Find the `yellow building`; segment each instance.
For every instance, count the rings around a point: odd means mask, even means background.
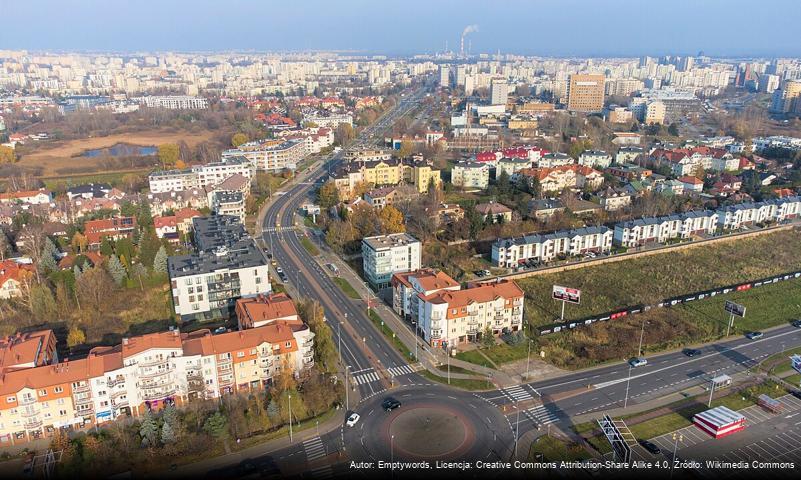
[[[569,111],[587,112],[599,112],[603,109],[605,90],[605,76],[602,74],[573,74],[569,76],[567,95],[568,98],[567,107]]]
[[[355,187],[361,183],[374,187],[405,184],[414,185],[420,193],[426,193],[432,180],[437,186],[441,186],[441,178],[440,171],[432,168],[431,164],[419,158],[402,160],[397,159],[383,160],[371,162],[351,162],[333,174],[331,178],[339,190],[340,198],[349,198],[353,195]]]

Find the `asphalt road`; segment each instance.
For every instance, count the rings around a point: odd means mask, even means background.
[[[628,402],[629,406],[681,391],[693,386],[708,384],[711,378],[721,374],[731,375],[747,370],[769,356],[801,344],[801,330],[788,325],[766,332],[762,339],[750,340],[744,337],[700,347],[702,355],[689,358],[680,351],[647,357],[648,365],[630,369],[628,364],[622,362],[595,369],[582,371],[545,381],[535,382],[522,386],[528,397],[518,391],[498,391],[482,393],[483,397],[499,405],[513,405],[516,399],[521,402],[532,400],[535,406],[528,409],[527,424],[531,427],[569,421],[569,417],[618,408],[624,405],[628,384]]]

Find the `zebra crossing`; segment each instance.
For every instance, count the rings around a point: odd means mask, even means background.
[[[525,415],[535,423],[539,425],[547,425],[559,421],[561,418],[560,413],[549,410],[545,405],[541,405],[529,409],[525,411]]]
[[[296,230],[294,226],[283,226],[279,227],[268,227],[263,229],[263,232],[268,233],[273,233]]]
[[[388,371],[392,377],[396,377],[416,372],[415,369],[412,365],[403,365],[389,368]]]
[[[379,381],[380,377],[377,372],[373,371],[369,371],[369,372],[354,376],[353,379],[353,383],[357,385],[361,385],[372,382]]]
[[[320,479],[333,478],[334,476],[334,471],[330,465],[324,465],[319,467],[309,470],[310,478],[316,479]]]
[[[303,442],[303,446],[307,457],[307,462],[311,463],[312,462],[326,456],[326,451],[321,438],[318,436],[309,439]]]
[[[513,402],[530,400],[534,398],[531,392],[530,392],[521,385],[517,385],[505,388],[500,391]]]

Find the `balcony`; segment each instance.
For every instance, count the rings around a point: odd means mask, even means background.
[[[313,350],[308,350],[303,353],[303,357],[307,358],[309,357],[313,357],[314,353]]]
[[[73,393],[82,393],[90,391],[90,384],[86,383],[81,385],[73,386],[72,389]]]
[[[163,389],[155,391],[143,393],[142,398],[149,401],[157,400],[174,395],[176,392],[176,387],[171,387],[169,388]]]
[[[314,342],[313,340],[309,340],[305,342],[303,342],[301,346],[305,348],[309,348],[314,346]]]
[[[264,368],[268,368],[272,367],[274,363],[272,359],[260,359],[259,362],[259,367]]]
[[[166,368],[157,368],[153,370],[149,371],[141,371],[140,369],[139,376],[141,378],[151,378],[171,373],[175,369],[169,366]]]
[[[233,372],[233,368],[232,364],[228,364],[224,365],[217,366],[217,370],[218,374],[223,374],[221,375],[230,374]]]
[[[43,423],[44,422],[40,419],[33,419],[26,421],[22,424],[26,430],[32,430],[37,429],[42,427]]]
[[[25,409],[20,412],[20,413],[23,418],[27,418],[34,417],[39,415],[41,411],[38,409]]]
[[[18,403],[21,406],[29,405],[33,404],[37,402],[37,398],[30,396],[32,397],[25,397],[19,398]]]
[[[162,357],[164,358],[159,358],[148,361],[137,362],[137,366],[142,367],[147,367],[160,365],[168,362],[170,357]]]
[[[92,399],[91,395],[88,395],[84,396],[74,396],[74,400],[76,404],[82,404],[91,403]]]
[[[112,406],[116,408],[120,408],[125,407],[129,405],[129,402],[127,398],[123,399],[113,399],[112,397],[111,404]]]
[[[108,388],[113,388],[117,386],[125,383],[125,377],[117,377],[117,378],[110,380],[107,384]]]
[[[127,390],[125,389],[118,389],[109,393],[110,398],[113,399],[118,397],[127,393]]]

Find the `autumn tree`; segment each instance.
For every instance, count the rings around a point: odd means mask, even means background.
[[[89,316],[90,319],[96,319],[103,315],[108,306],[110,298],[113,292],[113,280],[103,267],[95,267],[89,269],[81,274],[76,280],[76,295],[81,306],[82,311]]]
[[[330,180],[318,188],[318,203],[321,208],[321,210],[326,211],[339,203],[339,191],[334,181]]]
[[[179,158],[179,146],[176,144],[166,143],[168,144],[162,144],[158,146],[158,156],[160,161],[165,169],[172,168],[174,167]]]
[[[11,163],[16,162],[16,157],[15,150],[12,148],[4,145],[0,145],[0,163]]]
[[[248,142],[248,136],[241,132],[237,132],[239,133],[234,134],[231,139],[231,145],[235,148],[236,148],[245,143]]]
[[[340,123],[337,127],[334,133],[335,135],[335,142],[342,145],[353,139],[355,137],[355,133],[353,128],[351,124],[345,123]]]
[[[381,230],[382,234],[386,234],[401,233],[406,231],[403,214],[392,205],[388,205],[379,211],[378,216],[381,226]]]
[[[405,158],[411,155],[414,151],[414,147],[411,142],[407,140],[403,140],[401,143],[400,149],[398,150],[397,155],[400,158]]]
[[[82,345],[86,342],[85,334],[81,328],[74,324],[68,331],[67,342],[68,347],[73,348],[77,346]]]
[[[347,247],[354,239],[354,234],[352,225],[350,223],[339,220],[335,220],[329,224],[325,239],[327,244],[338,253],[344,253]]]
[[[70,244],[74,254],[78,254],[86,251],[88,245],[88,241],[86,237],[81,232],[76,232],[73,236]]]

